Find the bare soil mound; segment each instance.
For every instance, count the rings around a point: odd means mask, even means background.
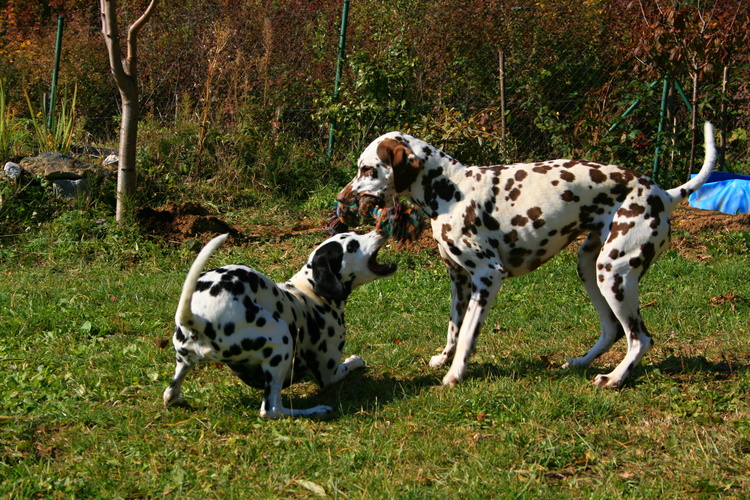
[[[187,240],[197,240],[204,243],[216,236],[227,233],[230,235],[230,243],[237,243],[262,240],[273,242],[281,241],[295,235],[318,232],[324,235],[323,222],[317,222],[306,219],[299,220],[291,228],[283,228],[273,225],[257,225],[246,231],[237,228],[227,223],[218,216],[211,214],[206,208],[195,202],[177,203],[169,202],[157,210],[149,208],[140,209],[136,215],[137,221],[147,235],[159,238],[174,244],[181,244]]]
[[[731,215],[720,212],[699,209],[689,206],[686,202],[682,202],[675,211],[672,217],[672,227],[673,231],[686,231],[691,234],[708,233],[716,233],[732,231],[746,231],[750,230],[750,213]]]
[[[136,219],[147,235],[159,237],[168,242],[180,244],[187,239],[197,239],[204,241],[220,234],[229,233],[234,239],[240,239],[240,233],[221,219],[211,214],[198,203],[190,202],[179,204],[170,202],[158,210],[148,208],[140,209],[136,215]]]

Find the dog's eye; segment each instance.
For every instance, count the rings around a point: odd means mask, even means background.
[[[360,245],[358,241],[356,240],[351,240],[347,245],[346,251],[349,253],[354,253],[359,249]]]
[[[360,175],[365,176],[373,175],[372,174],[375,170],[375,168],[371,166],[367,166],[365,167],[361,167],[360,171]]]

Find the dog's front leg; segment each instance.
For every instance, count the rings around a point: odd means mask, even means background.
[[[454,356],[458,337],[466,313],[471,292],[471,276],[460,266],[455,263],[449,255],[439,246],[439,250],[444,262],[448,268],[451,280],[451,314],[448,329],[446,343],[445,347],[439,355],[435,355],[430,359],[429,366],[435,368],[443,366],[452,360]]]
[[[443,385],[452,386],[464,378],[469,358],[474,349],[482,325],[497,294],[508,273],[500,266],[494,266],[480,274],[472,276],[472,287],[473,291],[458,335],[455,354],[450,369],[443,379]]]
[[[326,375],[324,372],[321,382],[321,386],[324,387],[334,383],[338,382],[347,376],[351,371],[365,366],[365,362],[362,358],[353,355],[349,357],[336,367],[335,370]]]

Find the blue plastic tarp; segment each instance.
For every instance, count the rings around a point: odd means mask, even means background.
[[[750,213],[750,176],[716,171],[711,173],[707,182],[697,191],[690,195],[689,200],[690,206],[701,209],[718,211],[729,214]]]

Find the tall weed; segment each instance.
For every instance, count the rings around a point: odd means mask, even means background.
[[[31,122],[39,150],[59,152],[65,154],[69,153],[75,127],[77,92],[77,86],[75,84],[72,99],[68,103],[67,89],[61,101],[59,115],[51,120],[49,114],[43,105],[40,113],[35,112],[28,93],[24,91],[31,117]]]
[[[0,160],[4,160],[9,159],[17,155],[21,145],[26,139],[28,135],[27,131],[20,120],[16,119],[7,107],[6,95],[4,81],[0,79]]]

